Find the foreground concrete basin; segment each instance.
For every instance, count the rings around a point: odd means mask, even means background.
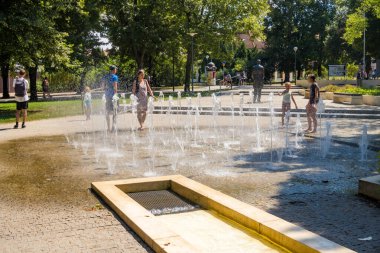
[[[355,252],[275,216],[185,177],[178,175],[171,176],[98,182],[91,183],[92,189],[156,252],[180,253],[191,252],[227,252],[298,252],[302,253],[315,252]],[[146,192],[154,194],[164,190],[169,191],[194,204],[198,207],[189,211],[175,213],[171,214],[155,215],[136,200],[132,195]]]

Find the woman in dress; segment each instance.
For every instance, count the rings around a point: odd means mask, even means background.
[[[144,78],[145,74],[144,70],[139,70],[137,74],[137,79],[133,82],[132,93],[138,98],[137,113],[137,117],[140,125],[139,130],[143,130],[146,117],[147,108],[148,100],[148,92],[153,97],[154,97],[153,93],[148,81]]]

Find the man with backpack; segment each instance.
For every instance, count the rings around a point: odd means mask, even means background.
[[[25,70],[21,69],[19,72],[19,76],[14,80],[13,85],[15,91],[16,109],[16,123],[14,126],[15,129],[18,128],[19,124],[20,113],[22,112],[23,115],[22,128],[25,128],[26,126],[25,124],[27,116],[28,102],[29,99],[27,91],[29,87],[29,85],[28,81],[24,78],[25,74]]]

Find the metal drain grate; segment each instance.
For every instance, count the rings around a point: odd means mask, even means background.
[[[191,211],[198,210],[199,206],[192,203],[173,192],[168,190],[162,190],[158,191],[149,191],[141,192],[127,193],[127,195],[133,199],[154,215],[158,216],[159,215],[171,214]]]

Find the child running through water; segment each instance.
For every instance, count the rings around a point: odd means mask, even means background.
[[[86,120],[90,120],[91,114],[92,104],[91,91],[89,87],[87,86],[85,87],[84,102],[84,109],[86,117]]]
[[[284,119],[286,112],[290,111],[291,109],[291,100],[292,100],[297,110],[298,108],[297,103],[296,103],[292,93],[290,90],[291,88],[291,83],[287,82],[285,84],[285,89],[283,92],[279,93],[280,96],[281,94],[283,98],[282,105],[282,126],[284,126]]]

